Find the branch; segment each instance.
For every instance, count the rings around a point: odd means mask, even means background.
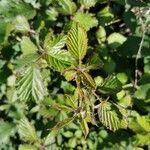
[[[144,29],[143,32],[142,37],[138,51],[136,56],[135,63],[135,78],[134,87],[137,88],[138,84],[137,86],[138,80],[138,71],[139,73],[138,66],[138,61],[140,57],[141,59],[141,53],[142,49],[145,36],[146,33],[146,29]],[[145,20],[144,26],[147,24],[149,16],[148,18],[147,16],[146,22]],[[149,10],[148,14],[150,12]]]

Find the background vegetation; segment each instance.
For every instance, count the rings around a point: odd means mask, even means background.
[[[106,149],[113,150],[135,150],[150,149],[150,64],[150,4],[149,0],[0,0],[0,149],[5,150],[67,150],[65,149],[90,150]]]

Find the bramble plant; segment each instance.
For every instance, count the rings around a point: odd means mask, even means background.
[[[140,0],[115,0],[113,1],[105,0],[6,0],[0,0],[0,51],[0,109],[1,113],[0,128],[0,149],[38,150],[81,149],[85,150],[108,149],[149,149],[150,140],[150,126],[149,109],[150,71],[150,58],[149,51],[150,46],[149,29],[150,15],[149,2]]]

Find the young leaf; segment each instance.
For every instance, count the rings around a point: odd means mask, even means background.
[[[58,11],[62,13],[62,14],[69,15],[73,14],[76,10],[76,4],[71,0],[57,0],[58,4],[62,7],[58,8]]]
[[[38,137],[34,126],[25,118],[21,119],[18,126],[19,134],[24,141],[27,142],[33,143],[37,141],[38,139]]]
[[[19,145],[19,150],[38,150],[38,148],[36,146],[27,144],[21,144],[23,145]]]
[[[110,76],[110,77],[106,79],[102,85],[98,86],[98,91],[105,94],[109,94],[107,93],[113,94],[118,92],[122,89],[122,85],[120,81],[115,77]]]
[[[72,60],[69,52],[64,50],[52,50],[48,52],[48,56],[47,57],[49,65],[54,69],[61,72],[65,70],[64,69],[71,65],[71,62]]]
[[[65,46],[66,36],[60,35],[56,37],[54,37],[49,33],[48,33],[45,38],[44,43],[44,49],[47,49],[45,50],[49,52],[50,51],[57,51],[64,47]]]
[[[54,109],[60,110],[59,111],[72,112],[75,110],[70,107],[65,105],[64,105],[56,103],[50,106]]]
[[[119,47],[120,46],[126,41],[126,36],[125,38],[122,34],[118,33],[115,33],[115,32],[111,34],[110,34],[107,39],[109,46],[114,49]]]
[[[104,41],[105,43],[106,37],[106,32],[104,27],[103,26],[99,26],[99,28],[96,33],[96,37],[98,41],[99,44],[103,43]]]
[[[26,18],[27,17],[22,16],[18,15],[20,16],[17,16],[13,23],[15,31],[17,32],[26,33],[30,31],[30,27],[28,22]]]
[[[73,19],[76,23],[77,22],[87,31],[94,27],[96,27],[98,25],[98,21],[94,16],[93,18],[92,14],[87,13],[77,12]]]
[[[15,132],[14,128],[15,130],[15,125],[11,123],[5,122],[0,122],[0,144],[5,143],[7,143],[8,142],[10,137],[13,135],[14,135],[14,130]]]
[[[29,37],[25,36],[22,38],[20,45],[21,43],[21,50],[24,56],[25,55],[32,54],[32,53],[36,53],[38,49],[35,45],[30,39]]]
[[[87,8],[87,9],[95,5],[97,0],[79,0],[82,5],[85,5],[83,6]]]
[[[22,55],[21,58],[16,60],[15,63],[15,68],[16,70],[21,69],[25,67],[29,66],[36,62],[36,61],[39,57],[40,56],[36,53],[30,53],[32,54]]]
[[[77,104],[76,104],[74,96],[66,95],[65,94],[66,98],[66,104],[73,108],[73,109],[77,109]]]
[[[72,56],[73,57],[77,60],[82,60],[86,54],[87,50],[87,35],[84,29],[77,24],[79,23],[74,23],[71,29],[68,34],[67,39],[67,47]]]
[[[83,79],[83,84],[89,85],[88,86],[93,88],[94,90],[96,86],[95,82],[91,76],[86,72],[82,72],[81,75]]]
[[[18,15],[24,16],[28,19],[33,19],[33,18],[36,14],[36,12],[31,5],[28,4],[23,1],[17,0],[18,1],[14,0],[1,0],[0,3],[0,16],[2,16],[6,19],[9,20],[13,20],[15,16],[16,17]]]
[[[86,138],[89,132],[89,128],[86,120],[83,118],[81,123],[81,127],[85,136]]]
[[[86,67],[87,66],[86,68],[90,69],[88,70],[94,69],[98,69],[102,67],[103,66],[103,62],[102,61],[97,53],[95,53],[91,55],[91,58],[90,56],[88,60],[87,61]]]
[[[99,109],[98,107],[98,114],[100,122],[109,129],[113,131],[115,131],[121,127],[120,120],[117,115],[117,113],[113,110],[112,109],[112,104],[108,102],[102,102],[100,105]]]
[[[70,70],[72,69],[68,70],[65,70],[64,75],[65,79],[68,81],[70,81],[74,79],[77,73],[76,70]]]
[[[57,130],[57,131],[63,128],[69,124],[73,121],[75,117],[71,117],[73,118],[68,118],[63,120],[63,121],[58,122],[52,129],[53,130]]]
[[[42,77],[40,73],[40,71],[37,67],[33,66],[32,67],[28,67],[26,71],[25,70],[25,75],[20,79],[17,85],[17,88],[19,99],[22,100],[26,101],[30,99],[31,98],[33,98],[36,102],[43,99],[46,94],[46,92],[43,81],[42,82]]]
[[[48,55],[47,58],[49,65],[56,70],[61,72],[62,71],[68,66],[71,64],[72,59],[69,52],[65,50],[61,50],[61,48],[63,48],[65,44],[66,38],[65,36],[61,35],[57,37],[53,37],[53,39],[50,34],[48,34],[45,39],[44,43],[44,47],[47,52]]]

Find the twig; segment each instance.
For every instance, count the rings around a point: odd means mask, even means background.
[[[142,37],[138,51],[136,56],[135,63],[135,78],[134,87],[137,88],[138,84],[137,86],[138,78],[138,71],[139,73],[138,66],[138,61],[141,56],[141,53],[144,40],[146,32],[146,29],[144,29],[142,36]],[[144,24],[146,25],[148,21],[148,16]],[[148,13],[149,13],[149,12],[148,11]]]
[[[92,90],[93,95],[98,99],[96,100],[100,100],[98,101],[102,102],[102,99],[96,94],[95,90]]]
[[[138,77],[138,70],[139,72],[138,67],[138,61],[141,56],[141,53],[144,40],[146,31],[144,30],[142,37],[142,39],[140,43],[140,46],[137,53],[135,61],[135,78],[134,87],[136,88],[137,87]]]

